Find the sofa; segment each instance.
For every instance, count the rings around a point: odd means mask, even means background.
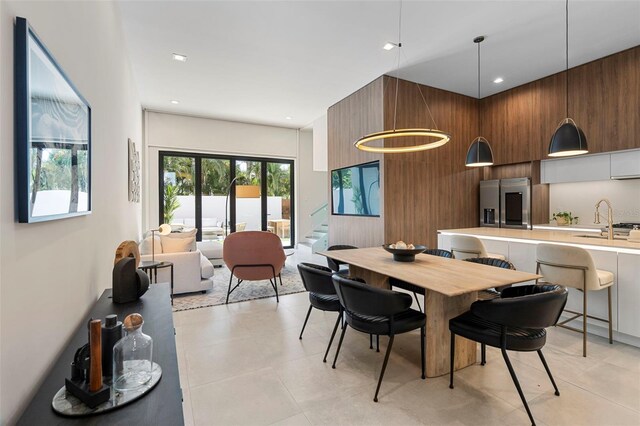
[[[144,239],[139,245],[141,260],[152,261],[152,244],[154,244],[156,261],[165,261],[172,262],[174,266],[174,294],[180,294],[200,291],[204,292],[213,288],[213,281],[214,269],[212,264],[197,248],[195,240],[196,229],[192,229],[182,232],[174,232],[165,236],[156,235],[154,239],[150,236]],[[159,268],[157,282],[170,282],[170,268]]]

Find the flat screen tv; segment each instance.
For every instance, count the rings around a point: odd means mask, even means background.
[[[332,215],[338,215],[361,216],[369,216],[378,217],[380,214],[380,198],[379,161],[376,161],[334,170],[331,171],[332,189]]]

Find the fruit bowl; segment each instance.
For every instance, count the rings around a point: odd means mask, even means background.
[[[415,259],[415,255],[416,255],[425,251],[427,247],[420,245],[415,245],[413,249],[406,249],[390,248],[390,244],[386,244],[381,246],[388,252],[393,254],[393,260],[400,262],[413,262]]]

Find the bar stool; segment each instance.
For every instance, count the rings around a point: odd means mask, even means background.
[[[611,290],[614,283],[614,273],[597,269],[590,254],[583,248],[561,245],[546,244],[542,243],[537,246],[537,264],[536,273],[544,276],[544,280],[548,282],[578,289],[583,292],[583,308],[581,313],[567,309],[564,310],[574,315],[568,319],[561,321],[557,325],[583,334],[583,356],[586,357],[587,351],[587,318],[608,323],[609,337],[609,343],[613,344],[612,333],[612,294]],[[587,312],[587,297],[588,291],[604,290],[608,290],[608,319],[591,316]],[[565,325],[568,323],[582,316],[583,325],[582,330]]]
[[[456,259],[463,260],[474,257],[485,258],[492,258],[504,260],[506,259],[504,255],[498,254],[488,253],[482,241],[477,237],[465,235],[451,235],[451,251]]]

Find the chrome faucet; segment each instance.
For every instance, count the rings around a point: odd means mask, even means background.
[[[609,240],[614,240],[613,221],[613,212],[611,204],[609,200],[605,198],[603,198],[596,203],[595,208],[595,215],[594,224],[600,224],[600,220],[601,216],[599,212],[599,208],[602,202],[606,203],[608,207],[607,216],[608,225],[607,229],[608,235],[607,235]]]

